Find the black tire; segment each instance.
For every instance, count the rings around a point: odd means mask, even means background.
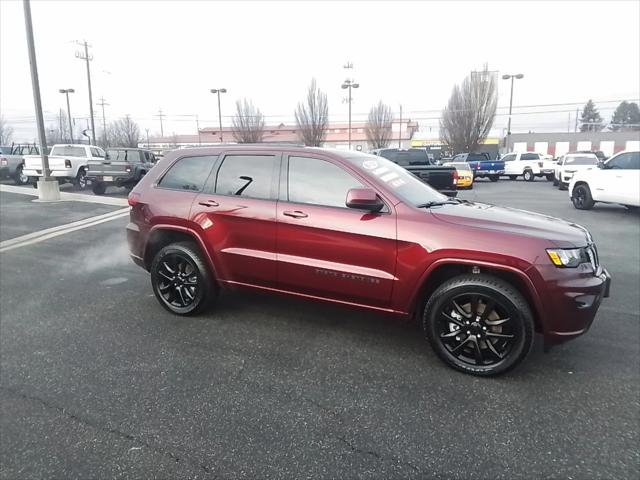
[[[501,374],[515,367],[528,355],[533,345],[534,333],[534,322],[531,310],[526,300],[512,285],[498,278],[485,274],[471,275],[467,274],[455,277],[441,285],[430,297],[424,309],[422,320],[422,327],[427,339],[438,356],[447,364],[453,368],[463,372],[479,376],[491,376]],[[485,316],[483,312],[487,306],[489,313]],[[450,343],[460,342],[452,347]]]
[[[547,181],[554,181],[555,177],[556,176],[552,173],[548,174],[546,174],[546,177]]]
[[[23,174],[23,165],[19,165],[16,170],[14,177],[14,181],[16,185],[25,185],[29,183],[30,178],[27,176]]]
[[[516,180],[518,176],[516,175],[510,175],[508,176],[510,180],[514,181]]]
[[[86,175],[86,171],[84,168],[80,168],[74,181],[74,187],[79,190],[85,190],[88,184],[87,178]]]
[[[535,179],[535,177],[532,171],[530,170],[525,170],[523,173],[523,177],[525,181],[530,182],[534,181]]]
[[[31,183],[33,187],[37,189],[37,187],[38,177],[29,177],[29,183]]]
[[[592,209],[595,203],[592,197],[589,186],[583,183],[575,186],[572,192],[571,199],[573,204],[576,209],[583,210],[588,210]]]
[[[559,181],[558,189],[562,191],[564,191],[568,189],[568,184],[563,182]]]
[[[558,187],[559,185],[559,181],[555,176],[554,174],[553,181],[553,185],[554,187]]]
[[[101,195],[105,194],[107,186],[104,182],[96,181],[94,181],[92,186],[92,190],[95,195]]]
[[[164,247],[155,255],[150,268],[152,288],[155,295],[161,305],[170,312],[179,315],[192,315],[207,310],[212,304],[217,296],[217,287],[213,276],[210,272],[206,262],[197,245],[193,242],[178,242]]]
[[[499,175],[489,175],[489,178],[491,182],[495,182],[499,181],[500,177]]]

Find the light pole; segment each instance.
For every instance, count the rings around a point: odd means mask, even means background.
[[[347,79],[341,86],[342,89],[348,89],[348,125],[349,123],[348,130],[348,145],[350,151],[351,149],[351,113],[352,93],[352,89],[356,89],[359,88],[359,84],[352,81],[354,80]]]
[[[73,144],[74,143],[72,127],[72,120],[70,110],[69,92],[70,93],[75,93],[74,89],[59,89],[59,93],[65,94],[66,96],[67,110],[70,133],[71,144],[72,143]]]
[[[522,74],[518,74],[512,75],[506,74],[501,77],[505,80],[511,79],[510,103],[509,104],[509,114],[507,132],[507,137],[505,143],[506,143],[505,147],[509,148],[510,144],[511,126],[512,104],[513,99],[513,95],[514,79],[521,79],[525,76]]]
[[[225,93],[228,91],[224,88],[220,88],[222,89],[211,89],[210,92],[217,95],[218,106],[219,122],[220,143],[223,143],[222,120],[221,122],[221,106],[220,95],[221,93]]]

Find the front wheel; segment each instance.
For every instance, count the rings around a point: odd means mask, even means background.
[[[546,177],[547,181],[554,181],[555,177],[556,176],[552,173],[548,174],[546,174]]]
[[[576,209],[583,210],[588,210],[592,209],[595,203],[592,197],[589,186],[585,184],[581,184],[574,187],[571,198],[573,204]]]
[[[532,171],[530,170],[525,170],[523,174],[524,181],[531,182],[535,180],[535,177]]]
[[[503,373],[513,368],[525,359],[533,346],[534,326],[533,316],[526,300],[511,284],[486,274],[458,276],[444,283],[431,296],[425,307],[422,320],[423,331],[438,356],[447,364],[455,369],[479,376],[490,376]]]
[[[499,180],[500,176],[498,175],[490,175],[489,178],[491,182],[497,182]]]
[[[553,186],[556,187],[559,185],[559,181],[557,177],[554,174],[553,179]]]
[[[190,315],[206,310],[211,304],[215,298],[217,290],[204,258],[196,244],[192,242],[180,242],[163,247],[155,256],[150,269],[152,286],[155,296],[163,307],[172,313],[179,315]]]

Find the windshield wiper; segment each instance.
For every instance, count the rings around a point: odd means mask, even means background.
[[[415,206],[418,208],[428,208],[436,206],[446,205],[451,204],[453,205],[467,203],[471,203],[467,200],[455,198],[448,198],[447,200],[433,201],[428,202],[421,204]]]

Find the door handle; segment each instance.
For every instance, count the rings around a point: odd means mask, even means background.
[[[198,202],[199,205],[207,207],[215,207],[219,206],[219,203],[214,200],[205,200],[207,201],[202,201]]]
[[[288,216],[294,218],[305,218],[309,216],[305,213],[301,211],[299,211],[295,210],[297,211],[285,211],[284,210],[283,215]]]

